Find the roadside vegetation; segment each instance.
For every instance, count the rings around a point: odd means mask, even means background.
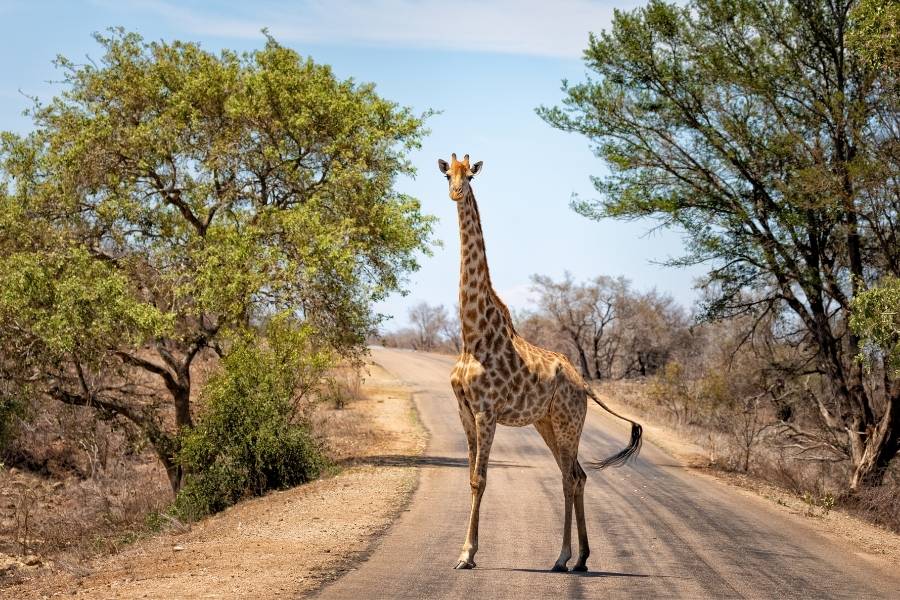
[[[852,507],[900,532],[900,465],[896,459],[900,446],[900,223],[898,75],[898,5],[873,0],[833,2],[785,0],[697,0],[681,5],[652,0],[641,9],[616,13],[611,30],[593,35],[585,52],[586,81],[564,83],[562,105],[537,109],[548,125],[586,137],[608,170],[594,179],[597,199],[575,198],[572,209],[591,219],[648,219],[684,234],[688,252],[670,266],[707,264],[708,274],[697,283],[703,300],[688,310],[657,291],[635,291],[626,280],[600,276],[585,282],[534,276],[535,310],[517,316],[520,333],[537,343],[565,352],[587,378],[612,386],[610,393],[695,435],[721,468],[753,473],[824,505]],[[411,317],[413,330],[386,337],[388,343],[449,350],[458,344],[441,331],[446,309],[419,307]],[[426,326],[417,316],[430,316]]]
[[[417,268],[416,253],[429,251],[432,223],[417,200],[394,191],[395,178],[414,171],[406,156],[424,136],[423,117],[376,94],[373,86],[336,78],[328,66],[316,64],[269,38],[264,48],[240,55],[227,50],[215,55],[190,42],[147,42],[136,34],[117,29],[95,36],[102,56],[84,65],[59,57],[62,92],[50,100],[33,102],[33,131],[24,137],[4,132],[0,138],[0,439],[3,464],[1,552],[37,556],[76,545],[79,552],[108,549],[113,532],[198,518],[245,498],[313,479],[326,466],[321,437],[311,428],[310,408],[322,399],[338,404],[346,389],[335,374],[360,366],[367,334],[380,322],[372,303],[401,288],[405,274]]]
[[[854,303],[900,271],[898,229],[896,60],[855,44],[851,32],[868,18],[865,3],[700,0],[682,8],[655,1],[632,13],[618,15],[611,30],[593,38],[585,54],[593,79],[566,87],[563,106],[538,110],[550,125],[588,137],[611,170],[609,175],[595,179],[599,200],[576,200],[574,208],[589,218],[649,218],[686,234],[689,252],[672,264],[708,264],[712,269],[700,284],[708,293],[699,314],[706,320],[750,318],[752,334],[761,329],[794,351],[786,357],[772,356],[773,380],[802,383],[803,406],[818,414],[819,424],[786,420],[798,448],[814,459],[847,458],[850,468],[845,487],[851,491],[880,485],[900,440],[900,383],[890,366],[892,349],[865,338],[853,326]],[[858,358],[867,348],[872,350],[868,370]]]

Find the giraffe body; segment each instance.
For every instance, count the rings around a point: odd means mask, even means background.
[[[486,485],[488,460],[497,424],[516,426],[534,425],[548,446],[561,470],[564,496],[564,525],[562,547],[553,571],[566,571],[571,554],[571,521],[574,507],[579,539],[579,556],[573,570],[584,571],[590,553],[585,523],[583,496],[586,475],[576,457],[585,417],[588,395],[606,409],[565,356],[533,345],[516,333],[509,311],[494,291],[491,284],[477,204],[469,182],[481,168],[482,162],[470,166],[468,154],[459,162],[453,154],[451,164],[439,159],[439,167],[450,183],[450,198],[457,202],[461,245],[460,286],[459,302],[463,349],[451,373],[451,385],[459,405],[460,418],[467,437],[472,503],[467,534],[456,568],[473,568],[478,545],[480,504]],[[620,453],[594,465],[598,467],[621,464],[640,450],[641,427],[632,421],[631,444]]]
[[[473,411],[494,410],[498,424],[513,426],[526,426],[551,415],[551,409],[568,413],[577,419],[580,413],[582,421],[586,410],[586,393],[571,383],[580,381],[580,377],[565,357],[532,345],[515,333],[511,340],[497,344],[497,351],[491,351],[480,359],[475,352],[464,349],[451,375],[451,385],[463,393],[468,409]]]

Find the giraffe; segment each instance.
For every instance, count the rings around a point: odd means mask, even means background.
[[[596,468],[621,465],[640,451],[642,430],[640,425],[613,412],[596,396],[567,358],[560,354],[532,345],[516,333],[509,311],[492,287],[477,204],[470,182],[482,169],[482,161],[471,165],[467,154],[460,162],[453,153],[450,163],[438,159],[439,170],[448,179],[450,198],[457,203],[461,250],[459,308],[463,348],[451,373],[451,385],[458,402],[460,418],[467,438],[470,481],[472,497],[467,534],[455,569],[475,568],[474,556],[477,552],[480,504],[485,489],[489,456],[497,424],[520,426],[533,424],[551,451],[561,471],[564,496],[564,525],[561,551],[552,571],[566,571],[571,555],[571,520],[574,505],[580,551],[573,571],[586,571],[590,551],[585,522],[583,496],[586,474],[577,459],[578,447],[586,413],[588,396],[613,415],[632,423],[630,444],[617,454],[592,464]]]

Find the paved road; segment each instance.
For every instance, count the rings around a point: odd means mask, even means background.
[[[562,527],[562,488],[559,473],[550,453],[533,427],[499,427],[491,456],[487,488],[482,505],[480,546],[476,570],[453,571],[464,536],[470,501],[465,441],[449,381],[451,358],[405,351],[374,349],[374,360],[413,388],[418,409],[431,437],[422,465],[421,481],[410,505],[364,563],[321,592],[320,597],[362,600],[372,598],[459,598],[477,600],[503,598],[900,598],[900,571],[861,557],[816,533],[812,524],[774,510],[767,501],[748,497],[720,483],[689,473],[647,442],[639,459],[627,467],[599,472],[588,469],[585,503],[592,553],[587,574],[548,572],[558,554]],[[604,457],[621,448],[628,438],[625,428],[591,407],[581,444],[581,459]]]

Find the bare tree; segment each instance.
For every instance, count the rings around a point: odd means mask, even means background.
[[[587,378],[603,379],[618,376],[644,376],[653,374],[665,365],[672,353],[687,338],[688,322],[686,313],[671,297],[652,290],[647,293],[632,292],[628,281],[621,277],[598,276],[584,283],[575,282],[568,272],[560,282],[546,276],[532,275],[533,289],[537,296],[538,313],[549,321],[549,328],[554,331],[557,342],[573,359]],[[530,325],[534,328],[540,323],[536,315],[529,315]],[[547,336],[547,324],[542,322],[542,334]]]
[[[423,301],[409,309],[409,318],[415,333],[413,344],[414,349],[430,351],[438,347],[442,340],[442,333],[449,327],[449,320],[446,309],[443,305],[432,306]]]
[[[619,306],[627,301],[630,291],[630,282],[623,277],[613,278],[605,276],[598,276],[585,286],[586,299],[589,303],[589,345],[594,372],[593,376],[597,379],[611,378],[622,340],[621,332],[615,329],[619,320]]]
[[[547,276],[539,275],[532,275],[532,289],[538,296],[537,302],[539,309],[551,317],[556,327],[565,340],[574,356],[583,376],[590,378],[591,374],[588,358],[588,337],[594,329],[591,322],[593,304],[585,286],[574,281],[570,273],[566,272],[562,280],[558,282]]]
[[[623,294],[619,301],[619,321],[616,334],[621,337],[621,372],[623,376],[645,376],[654,374],[666,365],[676,349],[687,341],[689,325],[687,316],[683,308],[670,296],[652,290],[644,294]]]
[[[458,353],[462,351],[462,343],[461,328],[459,320],[459,309],[457,304],[451,315],[446,318],[440,332],[446,342],[454,351]]]

